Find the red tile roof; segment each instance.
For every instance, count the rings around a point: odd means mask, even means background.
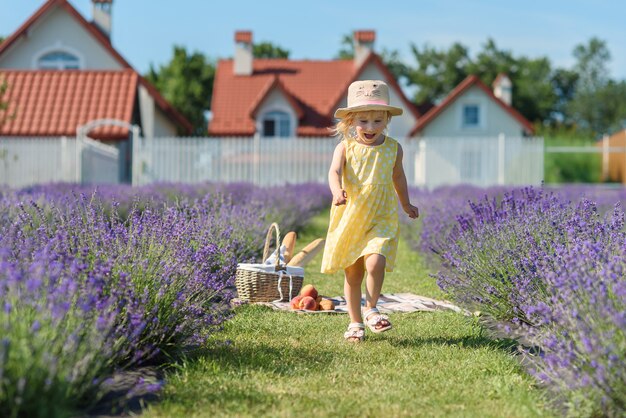
[[[372,53],[359,68],[355,68],[353,60],[338,60],[328,61],[273,59],[253,59],[253,74],[249,76],[236,76],[233,70],[233,60],[220,60],[217,67],[211,106],[213,116],[208,129],[210,135],[221,136],[250,136],[256,132],[254,116],[258,107],[271,91],[277,88],[285,94],[299,117],[298,136],[330,136],[328,128],[333,125],[333,113],[346,96],[349,84],[357,79],[368,64],[374,64],[385,74],[387,83],[403,98],[405,108],[418,118],[419,114],[412,103],[406,98],[393,76],[377,55]]]
[[[131,123],[137,93],[138,75],[131,69],[120,71],[76,71],[0,70],[0,82],[5,79],[8,86],[4,99],[10,104],[5,115],[15,115],[0,125],[0,135],[7,136],[75,136],[77,127],[95,119],[109,118],[122,120]],[[128,139],[128,129],[112,126],[104,126],[95,129],[89,136],[105,140]]]
[[[130,69],[134,72],[131,65],[125,60],[111,44],[110,39],[106,36],[93,24],[89,22],[66,0],[48,0],[25,22],[12,34],[0,44],[0,56],[12,47],[19,38],[28,36],[28,32],[31,26],[32,26],[56,7],[61,7],[73,17],[102,45],[123,68]],[[146,87],[160,109],[164,111],[182,131],[189,133],[193,130],[192,126],[188,120],[179,112],[173,108],[151,84],[137,73],[136,73],[142,86]]]
[[[444,99],[441,103],[430,110],[419,119],[414,129],[411,131],[410,136],[413,136],[423,130],[425,126],[433,120],[459,97],[471,87],[476,86],[482,90],[493,100],[522,125],[528,133],[534,134],[534,127],[527,119],[516,110],[499,99],[493,93],[476,75],[469,75],[456,87]]]

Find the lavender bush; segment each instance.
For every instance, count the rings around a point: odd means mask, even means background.
[[[301,229],[309,218],[320,210],[330,205],[331,197],[329,189],[326,185],[310,183],[268,187],[261,187],[248,183],[207,183],[193,184],[171,183],[156,183],[135,188],[125,185],[78,186],[70,183],[55,183],[57,184],[37,185],[14,191],[0,189],[0,196],[13,194],[16,199],[22,201],[35,201],[43,205],[52,202],[62,202],[70,194],[82,194],[90,196],[99,201],[104,209],[111,213],[113,201],[116,203],[115,213],[123,219],[127,218],[131,210],[142,210],[147,207],[157,210],[177,204],[215,196],[225,196],[238,206],[247,206],[256,213],[256,218],[264,220],[268,226],[272,222],[278,222],[284,231]]]
[[[536,326],[527,329],[529,339],[544,350],[541,357],[533,357],[533,373],[541,380],[561,389],[567,396],[570,409],[583,416],[620,416],[626,412],[626,310],[626,237],[623,231],[624,215],[619,205],[607,222],[600,222],[597,217],[578,217],[571,220],[568,226],[569,233],[575,236],[564,245],[557,245],[550,263],[540,263],[542,279],[545,283],[547,293],[545,301],[538,301],[525,308],[527,315]],[[594,206],[589,201],[582,205]]]
[[[437,276],[438,285],[458,302],[471,309],[483,311],[499,320],[529,323],[522,307],[539,298],[544,291],[544,284],[537,276],[537,267],[534,263],[544,254],[549,254],[556,243],[562,242],[565,238],[559,227],[563,218],[568,216],[568,206],[553,195],[544,193],[541,189],[527,188],[505,194],[501,201],[486,197],[475,203],[470,203],[470,211],[456,216],[457,224],[452,228],[439,248],[442,264]]]
[[[469,203],[477,201],[485,198],[501,200],[504,194],[512,190],[510,187],[496,186],[485,188],[469,185],[458,185],[454,186],[444,186],[431,190],[416,188],[410,190],[412,201],[419,206],[421,215],[419,221],[415,222],[402,216],[404,237],[412,248],[423,255],[429,266],[437,269],[441,259],[437,254],[447,241],[447,237],[451,230],[457,223],[456,217],[469,209]],[[552,186],[542,186],[541,189],[556,196],[566,202],[576,202],[585,197],[595,203],[600,213],[610,212],[617,201],[626,204],[626,188],[606,185],[573,184],[556,187]]]
[[[185,346],[202,344],[230,315],[230,302],[236,262],[254,259],[261,251],[269,217],[288,220],[286,228],[297,228],[326,203],[319,188],[307,185],[280,191],[284,200],[276,199],[275,189],[267,193],[259,188],[235,185],[228,194],[228,186],[221,185],[206,193],[196,192],[197,196],[170,197],[165,202],[155,200],[153,192],[140,192],[131,198],[127,189],[122,189],[133,202],[121,217],[118,212],[119,202],[105,200],[97,193],[88,196],[63,193],[50,189],[5,192],[0,199],[0,316],[0,416],[66,416],[98,399],[106,377],[115,371],[155,361],[161,362],[178,354]],[[29,203],[19,202],[28,197],[35,199]]]
[[[505,323],[516,323],[525,334],[525,339],[540,347],[542,355],[533,358],[533,372],[539,379],[560,389],[573,411],[582,416],[619,416],[625,412],[626,352],[625,322],[626,316],[626,280],[624,276],[626,241],[624,230],[624,216],[619,203],[608,213],[586,197],[575,203],[565,200],[566,193],[548,192],[542,189],[526,188],[505,193],[500,197],[486,197],[468,204],[469,209],[456,215],[456,225],[448,228],[444,240],[438,240],[434,246],[441,257],[441,265],[437,276],[439,285],[459,303],[471,309],[479,310]]]

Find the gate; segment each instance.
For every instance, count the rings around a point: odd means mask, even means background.
[[[113,119],[97,119],[77,128],[77,137],[76,156],[78,161],[76,178],[83,184],[119,183],[130,182],[132,166],[130,151],[132,147],[128,145],[133,139],[139,137],[139,127],[124,121]],[[100,126],[116,126],[127,128],[131,134],[130,140],[119,142],[117,147],[94,140],[88,136],[89,132]]]

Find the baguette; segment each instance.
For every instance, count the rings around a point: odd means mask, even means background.
[[[291,258],[287,265],[290,266],[294,266],[303,267],[315,257],[315,255],[324,248],[325,239],[319,238],[313,241],[306,246],[298,253]]]
[[[294,254],[295,245],[297,236],[296,232],[290,231],[283,237],[282,245],[285,246],[284,259],[285,263],[289,263],[289,262]]]

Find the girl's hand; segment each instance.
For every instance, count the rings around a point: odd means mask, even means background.
[[[403,204],[403,209],[411,219],[416,219],[419,217],[419,209],[415,206],[409,203],[410,204],[404,205]]]
[[[345,190],[342,189],[333,194],[333,203],[335,206],[339,206],[347,203],[347,194]]]

